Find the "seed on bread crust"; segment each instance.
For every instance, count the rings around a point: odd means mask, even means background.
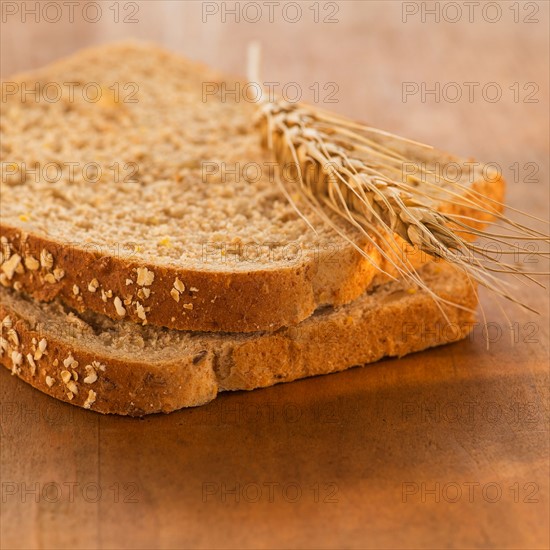
[[[40,257],[40,263],[43,268],[49,271],[53,266],[54,263],[52,254],[44,248],[41,252]]]
[[[66,368],[74,368],[78,367],[78,361],[76,361],[71,353],[69,353],[68,357],[63,360],[63,363]]]
[[[114,306],[117,313],[120,317],[124,317],[126,314],[126,309],[123,307],[121,299],[117,296],[114,299]]]
[[[106,365],[103,364],[98,361],[93,361],[92,364],[93,367],[102,371],[103,373],[106,369]]]
[[[40,264],[38,260],[32,256],[26,256],[24,261],[25,265],[26,268],[32,271],[38,270],[40,266]]]
[[[8,337],[9,340],[13,343],[15,347],[19,347],[20,343],[19,336],[16,330],[12,328],[10,328],[7,333]]]
[[[87,384],[91,384],[98,380],[97,379],[97,374],[94,368],[94,366],[90,365],[86,365],[85,368],[87,375],[83,380],[83,382]]]
[[[140,286],[149,286],[153,283],[155,276],[154,272],[150,271],[145,267],[142,268],[140,267],[136,269],[137,273],[137,284]]]
[[[140,288],[137,294],[140,299],[144,300],[150,297],[150,292],[151,292],[149,288]]]
[[[7,352],[9,348],[9,346],[8,342],[5,338],[1,337],[0,338],[0,356],[4,354],[4,352]]]
[[[38,347],[34,355],[34,359],[39,361],[45,352],[47,347],[47,342],[45,338],[42,338],[38,344]]]
[[[97,395],[93,390],[89,390],[88,395],[83,405],[84,408],[88,409],[95,403]]]
[[[30,367],[31,375],[34,376],[36,372],[36,364],[33,357],[31,353],[26,354],[26,358],[28,362]]]
[[[171,295],[173,299],[177,302],[179,302],[180,298],[180,293],[174,288],[172,288],[170,292]]]
[[[21,371],[21,366],[23,358],[22,354],[18,351],[14,350],[11,355],[12,363],[11,375],[19,374]]]
[[[57,282],[57,281],[52,273],[48,273],[44,276],[44,280],[49,283],[52,284],[58,283]]]
[[[185,284],[178,278],[176,278],[173,285],[176,290],[181,293],[185,291]]]
[[[136,312],[137,316],[145,322],[147,321],[145,309],[141,303],[137,302],[136,303]]]
[[[17,268],[21,261],[21,256],[14,254],[11,258],[3,263],[1,268],[4,273],[9,280],[11,280]]]
[[[92,279],[88,285],[88,290],[93,293],[96,292],[97,288],[99,287],[99,283],[97,279],[95,278],[93,279]]]

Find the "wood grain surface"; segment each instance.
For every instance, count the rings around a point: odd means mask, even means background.
[[[480,327],[463,343],[340,373],[252,392],[224,395],[205,407],[139,420],[102,416],[55,401],[13,378],[5,368],[0,371],[1,457],[0,547],[5,548],[91,549],[102,548],[549,548],[548,356],[549,340],[548,292],[533,286],[523,286],[518,293],[542,312],[537,316],[506,306],[514,328],[514,343],[506,333],[507,320],[487,295],[481,296],[491,324],[492,343],[488,351]],[[256,38],[263,44],[265,80],[282,83],[297,82],[310,102],[317,82],[322,95],[337,86],[336,102],[323,106],[462,155],[498,163],[509,183],[508,203],[548,220],[549,74],[548,2],[486,2],[458,3],[439,2],[439,22],[428,10],[437,6],[432,2],[299,2],[302,13],[295,23],[296,8],[281,0],[269,21],[269,7],[261,1],[259,22],[254,5],[235,23],[234,2],[99,2],[103,13],[97,22],[85,21],[80,2],[71,18],[63,2],[51,2],[64,10],[58,23],[54,12],[22,15],[37,2],[2,2],[1,77],[42,65],[82,47],[132,36],[157,42],[223,70],[244,74],[246,44]],[[439,84],[441,95],[420,95]],[[454,102],[457,89],[464,94]]]

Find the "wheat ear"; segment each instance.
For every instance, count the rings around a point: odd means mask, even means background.
[[[408,259],[387,251],[399,249],[399,238],[429,255],[457,265],[472,279],[503,297],[533,311],[529,306],[516,300],[509,290],[510,284],[497,277],[494,273],[507,273],[518,279],[525,279],[543,286],[528,272],[508,263],[502,262],[472,240],[480,237],[498,246],[502,255],[536,254],[547,258],[548,252],[526,250],[513,242],[520,240],[550,242],[548,235],[511,219],[503,214],[504,205],[454,181],[444,180],[445,185],[438,184],[434,173],[424,168],[414,177],[403,177],[403,165],[413,162],[395,148],[381,142],[384,137],[421,147],[426,146],[306,105],[288,103],[279,98],[269,100],[262,96],[257,121],[265,146],[271,150],[283,174],[292,166],[297,176],[290,181],[284,177],[278,178],[284,194],[301,217],[314,229],[314,226],[292,198],[296,189],[314,212],[378,268],[382,270],[359,245],[357,235],[371,243],[400,276],[413,281],[432,295]],[[509,229],[503,234],[494,234],[476,227],[476,222],[497,220]],[[460,206],[464,214],[444,213],[438,209],[445,200]],[[356,231],[344,230],[330,216],[331,211],[343,219]],[[257,64],[259,52],[252,51],[252,65]]]

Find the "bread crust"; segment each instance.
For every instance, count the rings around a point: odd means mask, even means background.
[[[220,391],[249,390],[316,375],[336,372],[375,361],[388,356],[399,356],[465,338],[474,325],[477,299],[474,290],[463,274],[445,264],[431,264],[422,269],[430,286],[437,294],[467,309],[445,306],[447,321],[427,293],[404,282],[392,282],[364,295],[352,304],[335,310],[316,314],[295,327],[249,335],[222,335],[204,334],[198,345],[183,349],[177,359],[153,361],[133,356],[124,358],[77,340],[69,341],[61,331],[48,331],[40,328],[17,304],[17,300],[2,299],[0,306],[0,321],[9,317],[10,321],[3,323],[2,336],[6,344],[0,361],[14,374],[41,391],[63,401],[103,413],[137,416],[201,405],[213,400]],[[78,393],[74,393],[63,380],[63,371],[78,373],[77,381],[72,375],[70,382],[75,382]],[[91,364],[98,378],[92,383],[85,383],[87,369]],[[34,376],[27,354],[36,357]],[[8,332],[8,324],[16,333],[17,347]],[[42,339],[47,342],[43,353],[36,353]],[[92,403],[86,404],[90,399],[90,389],[94,394]]]

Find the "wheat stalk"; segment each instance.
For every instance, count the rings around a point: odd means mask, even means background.
[[[391,141],[422,147],[426,146],[303,104],[290,104],[277,97],[269,102],[263,96],[257,120],[265,146],[271,150],[283,174],[292,166],[297,176],[292,182],[283,177],[279,178],[283,193],[301,217],[315,230],[313,225],[292,197],[294,191],[298,191],[313,212],[364,255],[378,269],[395,278],[372,259],[360,245],[357,235],[371,243],[400,276],[411,280],[430,292],[408,259],[391,252],[399,249],[399,238],[431,256],[456,264],[473,280],[533,312],[530,307],[516,300],[508,290],[509,283],[498,278],[494,273],[507,273],[517,278],[525,278],[541,286],[532,273],[496,259],[485,249],[471,240],[480,237],[498,246],[502,255],[534,254],[517,245],[514,241],[527,240],[550,242],[548,235],[512,220],[503,214],[504,205],[460,183],[446,179],[443,186],[436,182],[435,173],[422,167],[419,176],[403,178],[403,165],[412,161],[391,145]],[[503,234],[495,234],[475,227],[479,222],[497,220],[509,229]],[[461,214],[445,213],[438,209],[445,200],[461,207]],[[346,220],[353,231],[344,229],[330,216],[331,212]],[[548,257],[548,253],[535,251],[539,256]]]

